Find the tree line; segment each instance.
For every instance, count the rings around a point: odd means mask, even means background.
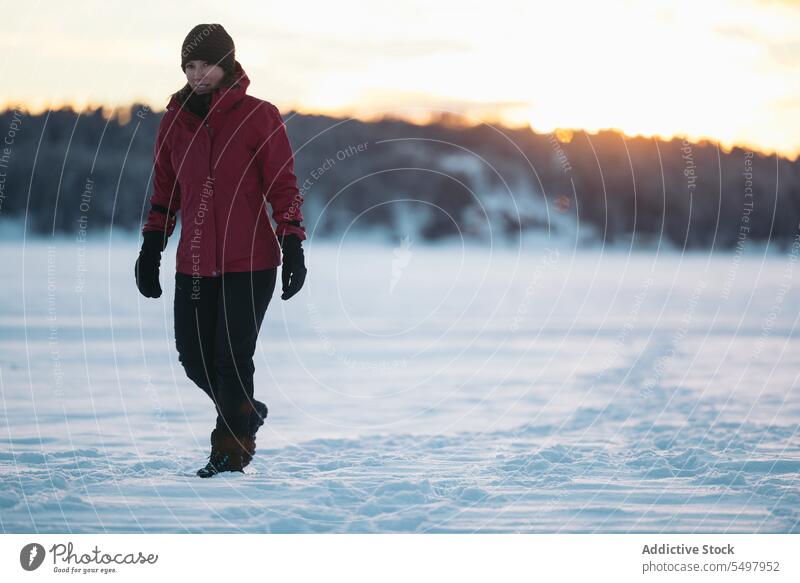
[[[630,239],[643,243],[665,241],[683,248],[732,248],[744,239],[775,242],[787,247],[798,233],[800,221],[800,166],[797,160],[735,148],[727,152],[712,142],[691,143],[682,139],[665,140],[625,136],[617,132],[559,131],[552,134],[487,125],[463,126],[447,115],[424,125],[388,118],[372,122],[287,112],[283,114],[295,153],[295,169],[305,200],[303,208],[307,230],[317,237],[341,237],[343,232],[376,234],[396,239],[408,234],[431,241],[452,237],[511,241],[529,231],[571,235],[579,231],[607,244]],[[152,189],[153,145],[161,114],[139,103],[108,117],[100,108],[79,112],[66,108],[33,115],[10,109],[0,114],[0,134],[6,137],[0,177],[0,219],[23,223],[29,234],[90,233],[111,228],[138,231],[144,219]]]

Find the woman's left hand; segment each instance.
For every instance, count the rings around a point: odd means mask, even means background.
[[[281,239],[281,247],[283,252],[282,269],[282,291],[281,300],[287,300],[296,294],[302,287],[306,277],[307,271],[304,260],[304,253],[301,244],[300,238],[294,234],[285,234]]]

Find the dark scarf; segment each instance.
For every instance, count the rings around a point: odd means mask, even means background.
[[[210,107],[212,96],[212,91],[205,94],[199,94],[192,92],[186,100],[184,106],[187,109],[204,120],[207,115]]]

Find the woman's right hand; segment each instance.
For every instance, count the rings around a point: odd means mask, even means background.
[[[286,234],[281,237],[280,242],[283,255],[281,276],[282,274],[282,291],[281,300],[287,300],[294,296],[302,287],[306,278],[307,272],[304,260],[304,255],[300,238],[295,234]]]
[[[137,287],[140,292],[144,297],[153,298],[157,298],[162,295],[162,291],[159,280],[159,272],[161,255],[166,243],[166,239],[163,232],[159,231],[149,231],[144,233],[144,240],[134,269]]]

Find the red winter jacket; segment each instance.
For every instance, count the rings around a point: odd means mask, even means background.
[[[286,233],[296,233],[302,241],[306,239],[301,210],[303,198],[297,187],[292,151],[279,110],[270,103],[246,94],[250,81],[237,60],[235,64],[240,81],[236,87],[219,89],[214,92],[206,121],[183,107],[172,97],[160,122],[156,140],[152,205],[142,231],[166,231],[170,236],[175,228],[177,212],[181,214],[181,233],[177,251],[176,270],[184,274],[215,277],[227,272],[255,271],[281,266],[281,249],[277,238]],[[277,226],[274,230],[270,223],[267,201]]]

